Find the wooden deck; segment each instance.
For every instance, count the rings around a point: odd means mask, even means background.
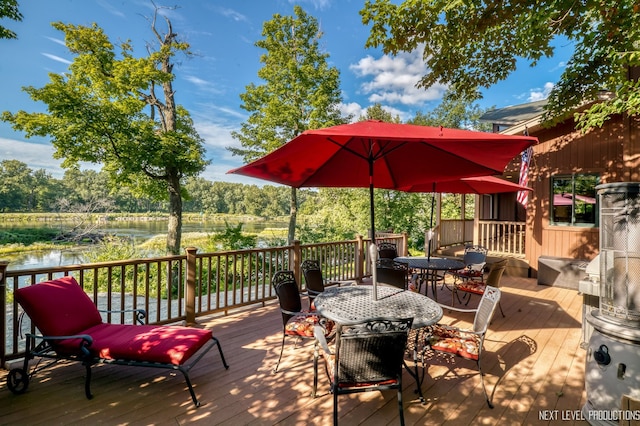
[[[270,425],[331,425],[333,403],[325,377],[321,376],[319,395],[315,400],[310,396],[312,384],[312,343],[295,349],[288,339],[279,374],[271,374],[278,354],[282,327],[277,305],[273,303],[265,307],[259,306],[223,317],[208,318],[202,325],[211,328],[220,341],[230,368],[225,371],[216,350],[211,350],[190,373],[202,407],[194,408],[182,376],[162,370],[99,365],[93,369],[92,387],[94,398],[88,401],[84,395],[84,368],[77,364],[62,364],[34,375],[26,394],[12,395],[5,385],[6,371],[0,372],[0,424],[88,424],[139,425],[143,424]],[[507,318],[496,312],[485,345],[484,369],[488,391],[493,394],[494,410],[485,404],[474,362],[457,361],[455,370],[443,359],[431,359],[423,389],[427,404],[422,405],[414,393],[415,383],[406,371],[404,378],[405,421],[408,425],[469,424],[513,425],[562,424],[586,425],[586,421],[563,421],[562,417],[580,410],[585,401],[584,382],[585,350],[580,347],[581,337],[582,296],[572,290],[537,285],[534,279],[504,277],[502,305]],[[399,424],[395,391],[385,393],[371,392],[338,397],[340,422],[345,425],[376,425]],[[464,322],[462,315],[445,311],[443,322]],[[447,290],[440,290],[439,300],[446,303],[452,299]],[[557,421],[542,421],[540,412],[557,416]]]

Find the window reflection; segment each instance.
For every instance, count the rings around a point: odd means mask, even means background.
[[[555,224],[570,225],[595,225],[597,208],[596,203],[596,193],[595,188],[599,180],[597,175],[579,174],[568,176],[558,176],[552,178],[552,192],[553,196],[551,202],[551,222]]]

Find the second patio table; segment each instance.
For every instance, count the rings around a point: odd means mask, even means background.
[[[449,271],[463,269],[465,264],[459,260],[446,258],[419,256],[412,257],[408,256],[394,258],[395,261],[407,264],[409,268],[415,269],[419,269],[426,272],[426,276],[432,278],[432,291],[435,299],[437,302],[436,281],[437,279],[435,271]]]
[[[343,325],[382,317],[403,318],[413,317],[412,327],[415,331],[415,339],[413,350],[414,371],[405,363],[406,368],[416,381],[417,389],[421,402],[425,402],[421,388],[422,380],[418,374],[418,363],[417,356],[419,333],[418,329],[432,325],[438,322],[443,317],[443,310],[435,301],[421,294],[388,286],[377,286],[377,300],[373,300],[373,286],[365,285],[343,287],[333,287],[327,288],[315,298],[314,304],[318,314]]]

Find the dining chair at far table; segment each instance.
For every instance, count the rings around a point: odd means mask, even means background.
[[[378,318],[345,325],[338,323],[334,347],[330,348],[320,327],[316,327],[316,334],[324,361],[324,366],[330,383],[330,391],[333,395],[333,413],[334,425],[338,424],[338,395],[370,391],[396,390],[398,405],[400,424],[404,426],[404,416],[402,394],[402,378],[405,349],[413,318]],[[316,398],[318,370],[318,351],[314,358],[314,384],[312,396]]]
[[[394,259],[398,256],[397,245],[398,244],[386,241],[378,243],[378,257],[382,259],[382,258],[389,259]]]
[[[408,290],[409,274],[407,264],[399,262],[386,258],[381,258],[376,261],[377,284],[389,285],[404,290]]]
[[[305,281],[307,295],[309,299],[309,309],[313,311],[313,302],[316,296],[324,291],[325,286],[325,282],[320,265],[319,261],[314,259],[306,259],[301,263],[301,268]]]
[[[452,298],[452,306],[454,302],[454,294],[458,297],[458,301],[461,303],[459,292],[465,293],[462,299],[466,298],[465,305],[468,305],[472,294],[483,295],[487,286],[499,288],[502,277],[506,269],[509,260],[505,258],[499,261],[492,263],[489,268],[489,272],[484,282],[472,280],[463,281],[453,285]],[[498,306],[502,316],[506,317],[499,301]]]
[[[273,370],[275,374],[278,370],[283,353],[286,336],[295,337],[295,346],[300,339],[315,339],[314,332],[314,326],[318,325],[323,329],[326,336],[330,336],[333,331],[334,323],[314,313],[302,310],[302,304],[299,289],[293,271],[284,270],[275,272],[271,282],[279,302],[283,325],[283,334],[279,358]]]
[[[482,282],[484,281],[484,268],[485,268],[488,251],[485,247],[478,245],[466,245],[464,251],[463,258],[464,268],[454,271],[448,273],[454,277],[454,285],[459,282],[472,281],[470,280]]]
[[[459,357],[475,361],[477,366],[485,399],[489,407],[493,409],[493,404],[488,395],[485,384],[481,365],[485,337],[490,323],[501,296],[501,292],[498,288],[487,286],[477,308],[478,309],[461,309],[440,305],[445,309],[463,313],[475,313],[473,324],[470,329],[441,324],[432,325],[426,329],[425,346],[423,354],[423,364],[426,369],[426,357],[430,351],[453,357]],[[447,362],[449,368],[455,367],[455,363]]]

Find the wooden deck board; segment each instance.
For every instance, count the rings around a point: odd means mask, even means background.
[[[313,377],[312,364],[313,344],[308,342],[294,349],[292,339],[287,339],[279,373],[272,373],[280,348],[282,323],[276,303],[257,305],[227,316],[206,318],[201,325],[211,328],[220,341],[230,369],[224,370],[217,349],[212,349],[190,373],[195,391],[203,406],[194,408],[181,374],[164,370],[99,365],[93,372],[92,389],[95,398],[87,400],[84,395],[84,368],[76,364],[61,364],[34,375],[26,394],[14,396],[5,385],[7,371],[0,371],[0,424],[75,424],[98,423],[120,425],[154,424],[259,425],[331,425],[333,401],[325,378],[321,373],[317,399],[311,397]],[[584,382],[585,351],[580,346],[582,297],[574,290],[536,285],[535,279],[504,277],[502,305],[506,318],[496,312],[486,340],[483,367],[488,392],[493,394],[494,409],[489,409],[484,400],[478,374],[473,362],[456,360],[455,369],[444,359],[431,359],[422,388],[427,402],[423,406],[414,392],[416,383],[407,372],[403,377],[405,420],[408,425],[441,424],[518,424],[527,425],[550,424],[539,419],[539,410],[556,410],[572,412],[581,408],[585,401]],[[395,391],[354,394],[339,397],[340,423],[347,425],[377,425],[398,424],[398,417]],[[464,324],[473,319],[445,310],[444,322]],[[439,301],[450,304],[449,290],[439,288]],[[587,425],[584,421],[561,423]],[[469,306],[477,304],[478,297],[474,297]]]

